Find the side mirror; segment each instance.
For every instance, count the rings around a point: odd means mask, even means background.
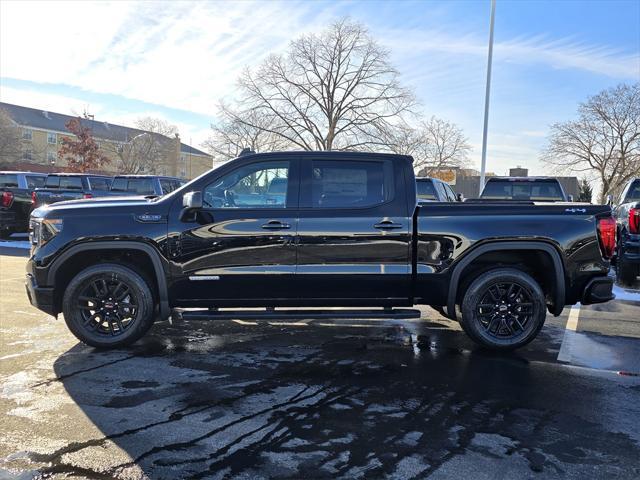
[[[567,197],[567,201],[570,202],[574,202],[574,196],[572,195],[568,195]]]
[[[463,194],[462,193],[458,193],[456,197],[457,201],[460,202],[464,202],[465,200],[465,198]]]
[[[196,211],[202,208],[203,204],[202,195],[202,191],[192,191],[183,195],[183,208],[180,213],[179,220],[182,221],[190,221],[194,220],[195,215],[193,215]]]
[[[203,207],[202,192],[200,191],[192,191],[183,195],[183,207],[190,210],[199,209]]]
[[[610,194],[606,196],[606,205],[612,206],[613,202],[613,196]]]

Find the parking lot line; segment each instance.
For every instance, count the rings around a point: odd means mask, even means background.
[[[579,303],[571,307],[567,321],[564,335],[560,350],[557,359],[558,361],[571,362],[572,346],[576,333],[578,325],[579,316],[581,304]]]

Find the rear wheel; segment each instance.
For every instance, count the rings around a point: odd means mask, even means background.
[[[524,346],[534,339],[542,327],[546,316],[546,308],[545,295],[538,283],[529,275],[519,270],[511,268],[502,268],[485,272],[473,281],[465,293],[462,303],[462,317],[461,324],[466,333],[476,342],[486,347],[501,350],[510,350]]]
[[[86,268],[74,277],[66,289],[63,299],[63,314],[68,327],[77,338],[88,345],[100,348],[116,348],[132,344],[144,335],[153,324],[154,314],[154,305],[152,293],[146,281],[135,271],[118,264],[100,264]]]

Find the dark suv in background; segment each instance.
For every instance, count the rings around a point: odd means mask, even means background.
[[[8,171],[0,172],[0,238],[8,238],[12,233],[27,232],[29,221],[29,216],[32,206],[32,192],[37,188],[43,186],[47,175],[42,173]]]
[[[169,193],[181,187],[185,182],[178,178],[166,176],[144,175],[118,175],[113,178],[110,190],[111,194],[124,194],[148,196],[150,195],[159,196]]]

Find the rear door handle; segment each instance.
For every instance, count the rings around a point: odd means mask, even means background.
[[[389,220],[385,220],[376,224],[375,223],[374,228],[382,230],[388,230],[399,229],[404,228],[402,224],[395,223]]]
[[[290,224],[284,223],[278,220],[271,220],[261,226],[262,229],[271,230],[275,230],[288,229],[292,228]]]

